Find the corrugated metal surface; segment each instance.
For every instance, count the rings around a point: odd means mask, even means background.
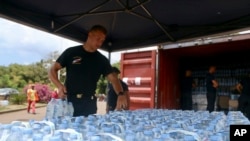
[[[159,72],[158,93],[157,104],[157,108],[170,109],[178,109],[179,107],[180,98],[179,79],[179,61],[177,57],[171,54],[170,54],[165,50],[159,50]]]
[[[155,85],[155,73],[156,51],[143,51],[145,52],[124,53],[122,54],[121,61],[121,78],[128,84],[129,88],[129,93],[131,102],[130,107],[131,110],[145,108],[154,108]]]
[[[220,60],[226,64],[231,63],[227,61],[230,56],[224,54],[233,53],[245,56],[250,50],[250,39],[247,40],[226,42],[227,43],[220,43],[207,45],[182,48],[175,49],[161,50],[158,51],[158,64],[159,66],[157,70],[155,65],[156,61],[156,51],[151,51],[130,53],[126,53],[122,54],[121,67],[122,72],[121,77],[125,79],[128,83],[130,92],[131,100],[131,109],[148,108],[154,108],[154,107],[166,109],[178,109],[180,106],[180,85],[179,83],[180,79],[179,77],[184,68],[191,68],[194,66],[202,66],[213,63]],[[156,73],[158,73],[158,78],[157,82],[158,86],[157,94],[155,94]],[[225,57],[225,59],[220,59],[221,56]],[[157,96],[156,102],[154,97]]]

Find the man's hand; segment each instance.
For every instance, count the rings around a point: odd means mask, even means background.
[[[67,91],[65,86],[62,86],[58,88],[58,94],[59,98],[64,99],[67,97]]]
[[[119,95],[117,99],[117,103],[116,110],[118,110],[127,109],[128,105],[127,97],[125,93],[124,95]]]
[[[212,80],[212,83],[214,88],[218,88],[219,85],[217,81],[216,80]]]
[[[58,76],[58,72],[61,68],[62,70],[62,67],[60,63],[56,62],[55,62],[50,69],[48,73],[48,75],[50,79],[58,88],[58,97],[62,99],[65,99],[67,94],[67,91],[65,86],[59,81]]]

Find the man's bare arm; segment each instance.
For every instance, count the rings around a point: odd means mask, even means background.
[[[125,110],[129,110],[130,106],[130,101],[129,92],[128,91],[124,91],[125,95],[126,95],[127,103],[127,108],[126,106]]]
[[[67,93],[65,86],[62,84],[58,78],[58,71],[63,68],[62,67],[58,62],[55,62],[51,67],[48,73],[48,75],[51,81],[55,84],[59,91],[58,94],[60,98],[65,98],[65,94]]]
[[[119,79],[118,78],[114,73],[111,73],[107,75],[107,78],[111,83],[117,95],[121,92],[124,92],[121,84]],[[125,92],[124,95],[119,95],[117,101],[117,105],[116,109],[118,110],[125,109],[128,107],[127,96],[127,95]]]

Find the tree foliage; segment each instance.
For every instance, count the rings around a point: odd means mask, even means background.
[[[15,88],[20,90],[30,83],[34,83],[47,84],[51,86],[52,86],[52,84],[49,79],[48,76],[48,70],[54,61],[59,55],[59,53],[57,52],[52,52],[46,59],[40,60],[42,61],[37,62],[27,65],[15,64],[11,64],[8,66],[0,66],[0,88],[8,87]]]
[[[111,65],[114,67],[118,67],[116,68],[120,69],[120,62],[117,62]]]
[[[45,91],[49,91],[49,88],[44,88],[43,84],[44,85],[47,85],[51,87],[55,87],[54,86],[51,82],[48,77],[48,71],[51,66],[59,56],[59,52],[56,51],[49,54],[48,54],[47,58],[41,60],[32,64],[27,65],[15,64],[11,64],[8,66],[0,66],[0,88],[10,87],[11,88],[15,88],[19,90],[19,91],[23,90],[26,86],[32,83],[36,84],[40,84],[39,85],[38,87],[43,87],[43,89],[41,88],[42,90],[46,89]],[[100,77],[100,78],[97,84],[97,88],[96,92],[99,94],[105,94],[106,89],[108,81],[107,82],[106,77]],[[60,76],[59,76],[62,83],[65,81],[65,77],[66,73],[65,74],[65,69],[61,69],[63,70],[60,70]],[[45,100],[50,98],[44,96],[48,94],[45,92],[46,94],[41,95],[41,96],[44,102]],[[116,67],[120,68],[120,62],[115,63],[111,65]]]
[[[97,86],[96,93],[99,94],[106,94],[106,91],[108,82],[106,78],[106,77],[101,76],[97,84]],[[112,64],[112,66],[117,67],[119,70],[120,68],[120,62],[115,62],[117,63]]]

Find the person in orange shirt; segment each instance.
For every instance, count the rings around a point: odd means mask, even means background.
[[[34,87],[33,83],[27,91],[27,97],[28,103],[27,112],[30,113],[30,109],[32,109],[32,113],[35,114],[35,106],[37,100],[38,100],[37,96],[38,97],[37,91],[35,89],[35,85]]]

